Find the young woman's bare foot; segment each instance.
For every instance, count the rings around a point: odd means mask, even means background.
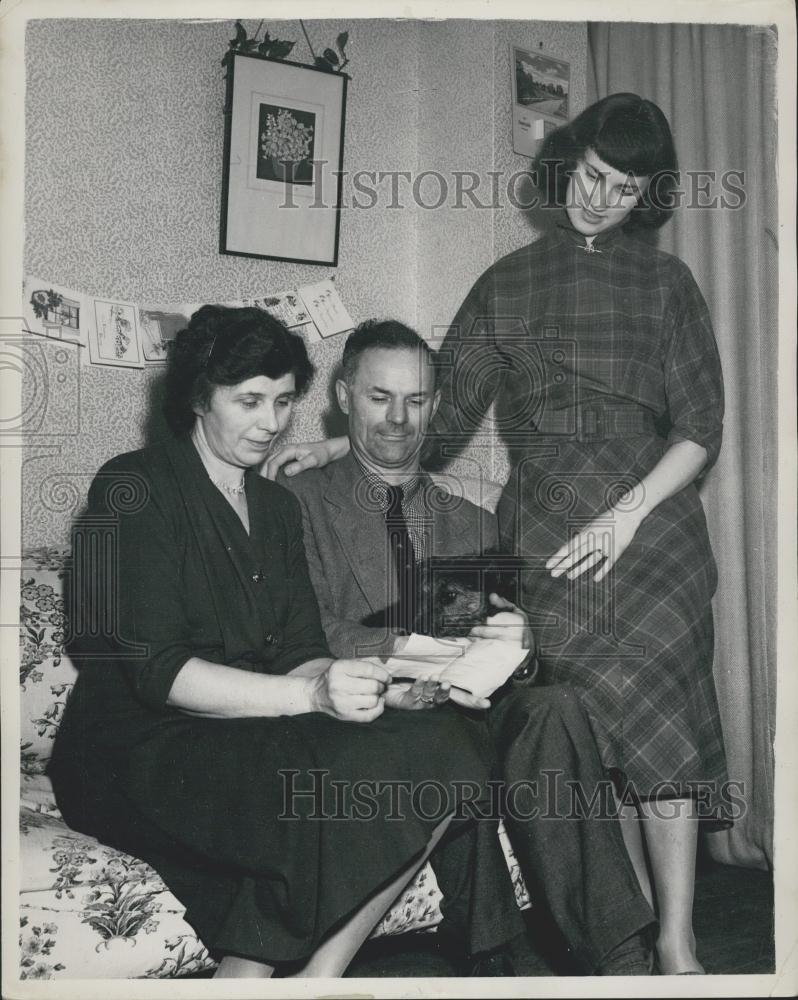
[[[689,940],[682,940],[670,942],[662,938],[658,939],[656,949],[658,973],[661,975],[706,974],[706,971],[698,960],[695,953],[695,940],[692,935]]]

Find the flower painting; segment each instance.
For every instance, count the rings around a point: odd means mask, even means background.
[[[248,52],[235,52],[227,61],[226,121],[219,249],[224,254],[333,266],[337,264],[341,198],[347,74],[317,67],[297,64]]]
[[[302,185],[313,184],[313,155],[316,125],[316,115],[312,112],[269,104],[261,103],[259,113],[258,145],[256,174],[258,178]]]

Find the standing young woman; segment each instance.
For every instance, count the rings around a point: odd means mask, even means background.
[[[633,94],[616,94],[596,103],[547,138],[536,166],[538,188],[559,211],[553,233],[499,261],[478,280],[458,313],[442,349],[456,352],[437,420],[439,441],[469,433],[494,398],[498,425],[509,444],[514,468],[498,509],[504,544],[528,559],[524,601],[536,631],[544,682],[573,684],[581,690],[605,763],[625,804],[624,835],[644,891],[651,900],[650,869],[660,924],[657,952],[662,973],[701,973],[691,924],[699,817],[708,829],[724,825],[722,792],[727,770],[712,671],[713,627],[711,600],[716,584],[716,570],[696,481],[717,458],[722,435],[723,393],[720,364],[707,307],[685,263],[632,237],[630,230],[664,224],[677,175],[676,155],[669,126],[659,107]]]
[[[535,167],[537,184],[557,219],[549,234],[499,260],[479,278],[456,315],[441,349],[451,358],[431,435],[450,457],[467,442],[494,401],[494,428],[508,444],[513,468],[498,509],[503,544],[528,560],[523,599],[537,638],[544,682],[571,683],[581,691],[604,760],[624,806],[624,835],[645,895],[655,899],[660,925],[656,954],[663,974],[701,973],[691,926],[699,819],[708,830],[730,825],[724,813],[725,756],[712,671],[713,625],[711,602],[717,573],[695,482],[717,458],[722,434],[723,394],[720,364],[707,307],[686,264],[632,236],[633,229],[660,227],[670,215],[668,200],[677,182],[676,155],[668,123],[658,106],[630,93],[605,98],[547,137]],[[279,458],[304,468],[340,453],[339,442],[324,449],[297,448]]]

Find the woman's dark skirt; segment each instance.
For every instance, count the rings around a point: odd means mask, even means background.
[[[65,732],[60,737],[51,770],[60,805],[68,824],[150,862],[186,908],[186,917],[212,954],[232,953],[272,964],[308,958],[321,941],[375,893],[420,856],[437,824],[455,808],[459,781],[485,787],[493,769],[493,753],[485,725],[446,705],[432,711],[389,711],[369,725],[341,722],[320,714],[262,719],[214,720],[174,716],[133,747],[94,746]]]

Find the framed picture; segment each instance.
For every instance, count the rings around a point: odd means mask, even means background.
[[[512,88],[513,100],[513,149],[518,154],[534,157],[540,142],[553,128],[569,120],[570,63],[539,52],[534,52],[511,45]]]
[[[220,253],[331,266],[337,266],[347,75],[250,54],[236,54],[229,65],[220,240]]]

